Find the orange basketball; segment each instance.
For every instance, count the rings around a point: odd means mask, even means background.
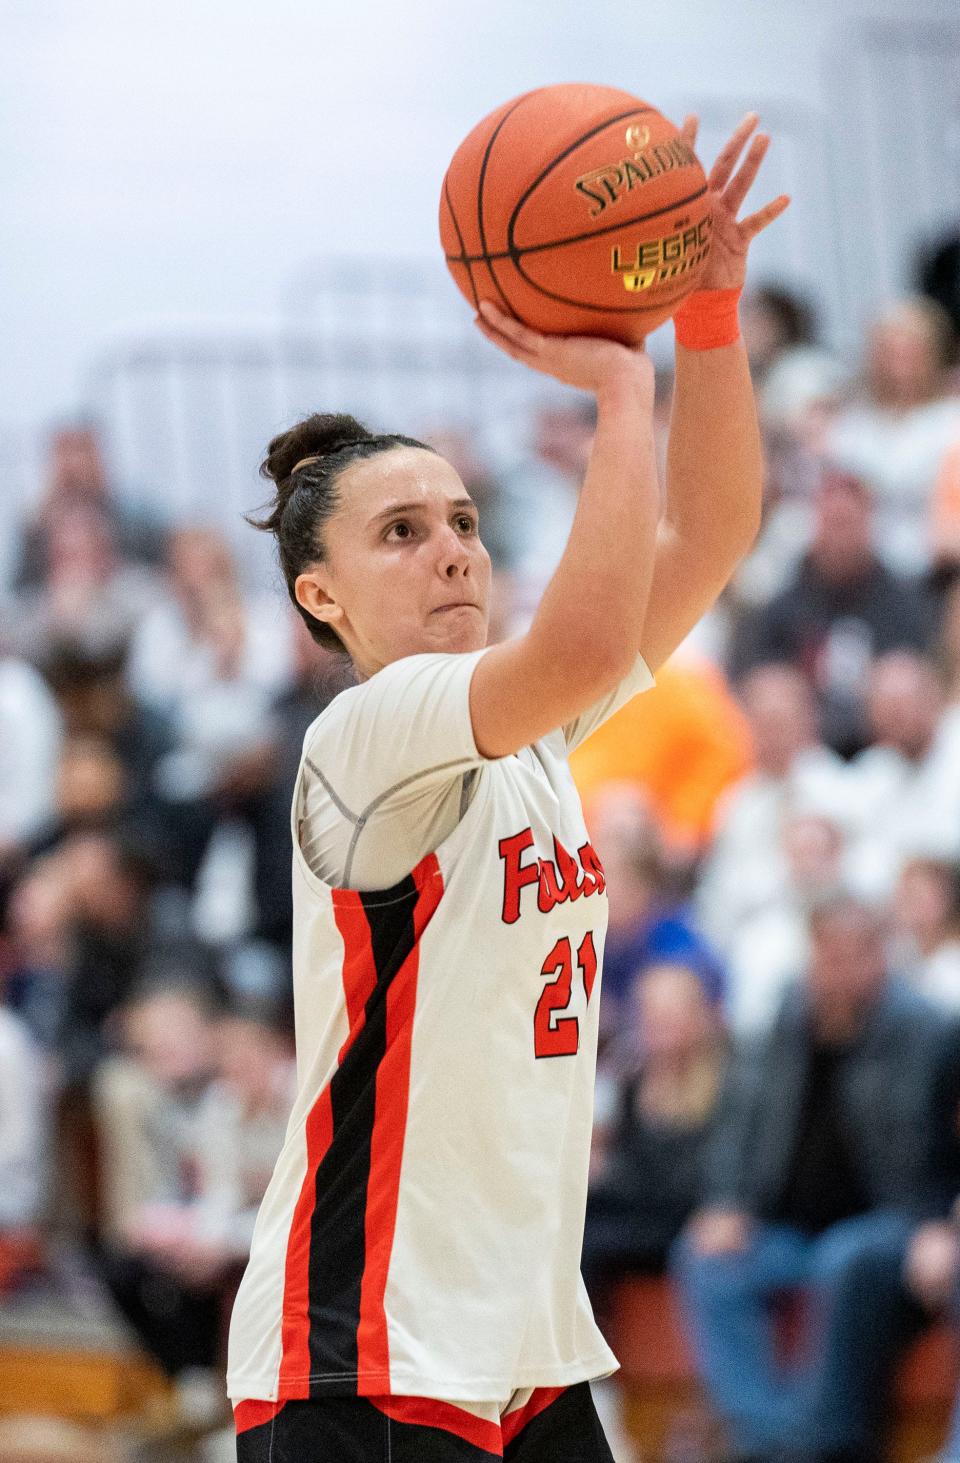
[[[646,102],[611,87],[561,83],[531,91],[498,108],[475,127],[455,152],[444,180],[440,205],[440,232],[447,263],[458,287],[474,308],[485,298],[542,332],[595,334],[636,344],[671,315],[697,282],[710,248],[711,202],[703,169],[677,128]]]

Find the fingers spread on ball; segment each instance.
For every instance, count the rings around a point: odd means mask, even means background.
[[[770,135],[759,133],[754,136],[742,164],[725,189],[724,198],[734,215],[743,202],[756,176],[770,143]]]
[[[680,135],[683,140],[691,149],[695,148],[699,127],[699,117],[695,114],[688,114],[685,118],[680,130]]]
[[[783,213],[791,201],[790,195],[780,195],[753,214],[741,221],[739,226],[741,230],[749,238],[753,238]]]
[[[751,112],[743,118],[718,156],[711,171],[708,181],[711,189],[716,192],[722,191],[728,182],[747,139],[757,126],[759,119],[758,114]]]

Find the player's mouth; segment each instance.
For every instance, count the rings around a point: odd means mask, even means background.
[[[480,609],[474,602],[466,601],[451,602],[435,607],[431,613],[436,614],[442,614],[459,609],[468,608],[476,610]]]

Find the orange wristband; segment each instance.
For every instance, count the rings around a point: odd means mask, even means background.
[[[700,351],[713,349],[735,343],[740,337],[738,307],[741,292],[739,288],[694,291],[686,298],[674,314],[675,336],[677,342],[689,350]]]

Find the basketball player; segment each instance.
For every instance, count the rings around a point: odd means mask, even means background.
[[[603,867],[591,845],[567,763],[568,752],[640,690],[714,600],[756,535],[762,470],[753,398],[735,313],[749,241],[787,205],[782,197],[740,222],[735,218],[769,141],[757,134],[734,172],[758,119],[747,116],[713,167],[714,245],[703,290],[680,311],[666,506],[659,503],[652,430],[653,372],[645,353],[595,337],[544,337],[484,305],[479,329],[512,357],[596,397],[597,433],[569,543],[526,635],[486,649],[490,570],[474,507],[454,469],[429,448],[407,437],[370,435],[351,417],[314,416],[272,441],[263,471],[277,483],[276,504],[261,525],[276,534],[288,590],[317,640],[348,652],[360,683],[338,695],[308,730],[292,808],[298,1093],[285,1144],[263,1203],[231,1323],[228,1374],[241,1463],[456,1463],[504,1458],[520,1463],[598,1463],[611,1458],[588,1388],[617,1365],[595,1324],[579,1273],[591,1127],[600,966],[606,917]]]

